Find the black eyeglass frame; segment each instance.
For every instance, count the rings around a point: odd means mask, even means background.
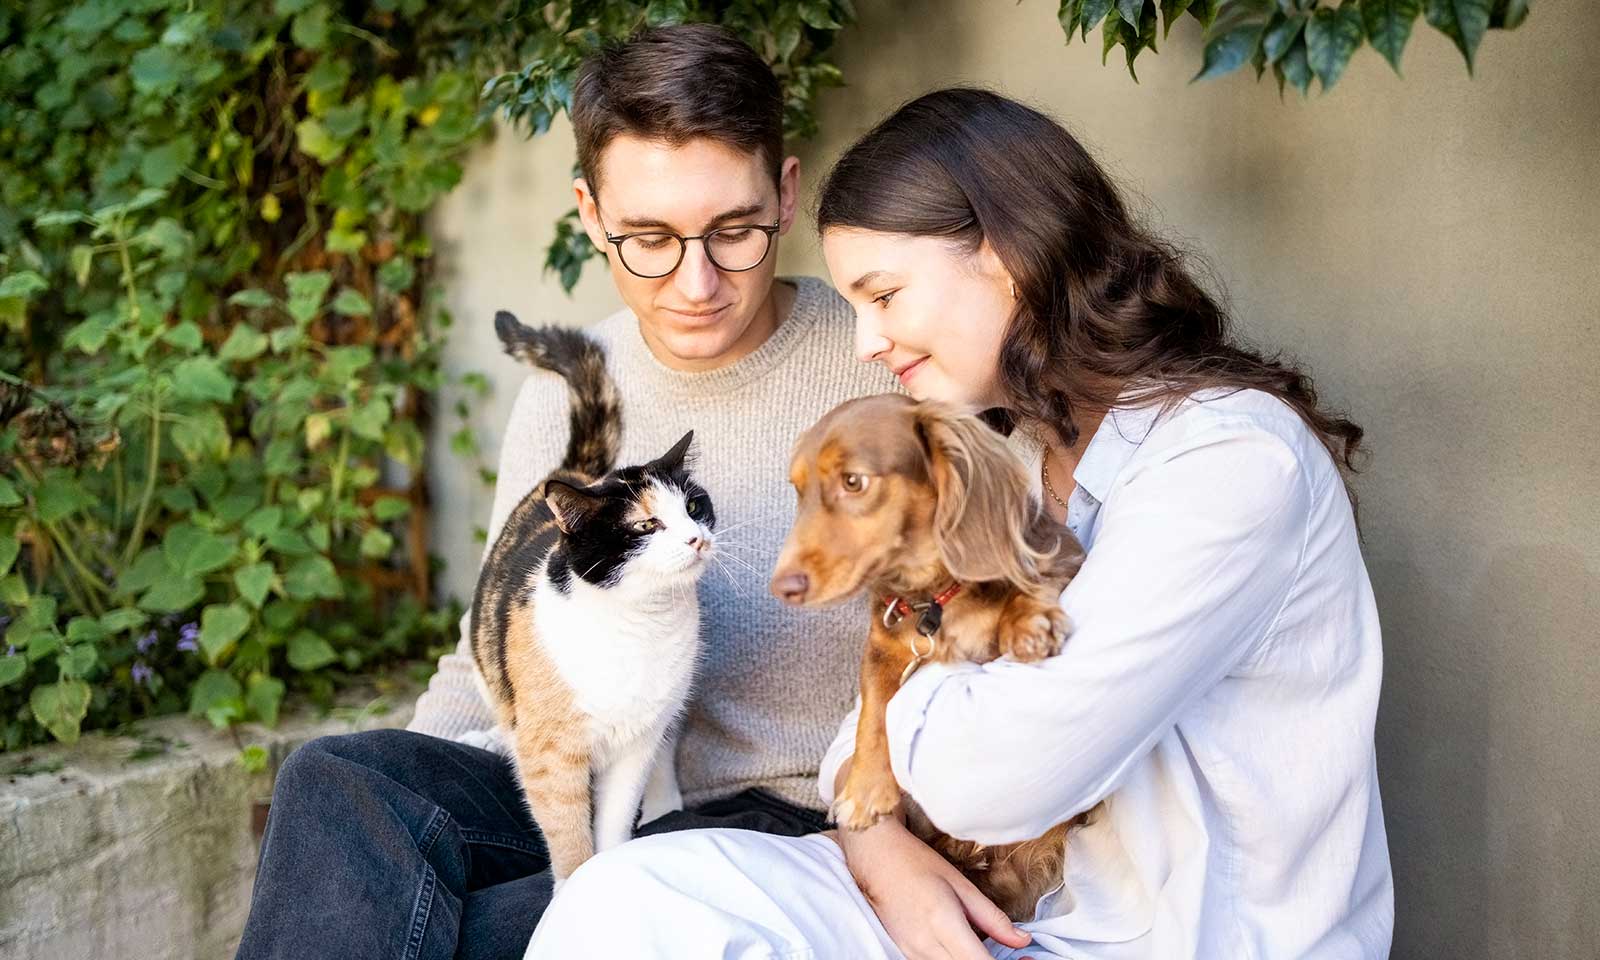
[[[701,240],[708,260],[720,271],[732,273],[746,272],[760,266],[770,256],[772,241],[780,230],[781,221],[770,225],[762,224],[733,224],[713,229],[700,235],[684,236],[669,231],[655,230],[637,231],[620,235],[606,234],[606,240],[616,247],[619,260],[628,272],[642,279],[657,279],[669,276],[679,267],[686,253],[688,241]],[[725,231],[746,230],[758,230],[766,234],[767,244],[762,256],[750,266],[739,268],[728,268],[718,262],[705,240]],[[679,253],[672,267],[665,272],[651,275],[640,273],[628,264],[622,252],[622,244],[632,238],[640,236],[671,237],[678,241]]]

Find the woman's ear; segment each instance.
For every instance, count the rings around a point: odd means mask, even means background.
[[[918,404],[916,422],[936,496],[933,537],[942,560],[954,578],[967,582],[1006,581],[1025,590],[1037,582],[1046,555],[1029,544],[1027,537],[1036,510],[1025,468],[997,434],[975,416],[961,414],[944,405],[926,402]]]

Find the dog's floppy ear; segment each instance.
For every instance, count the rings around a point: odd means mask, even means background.
[[[945,565],[957,580],[972,582],[1004,580],[1024,590],[1036,583],[1047,556],[1029,544],[1027,535],[1037,508],[1032,499],[1026,469],[998,434],[974,416],[959,413],[941,404],[919,403],[915,420],[936,495],[933,537]]]

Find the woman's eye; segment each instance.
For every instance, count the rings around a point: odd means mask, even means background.
[[[634,532],[642,535],[651,533],[661,528],[662,526],[661,522],[654,518],[650,518],[633,523]]]
[[[892,300],[897,291],[891,291],[881,295],[873,300],[874,303],[878,303],[886,307]]]
[[[853,473],[846,473],[841,476],[841,482],[845,490],[850,493],[857,494],[865,491],[868,485],[868,478],[864,475]]]

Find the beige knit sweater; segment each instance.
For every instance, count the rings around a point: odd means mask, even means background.
[[[732,578],[712,569],[701,578],[699,590],[707,655],[678,749],[678,774],[686,802],[694,803],[759,785],[803,806],[816,807],[815,775],[821,758],[854,700],[859,659],[866,628],[859,603],[824,611],[797,611],[780,605],[765,587],[794,514],[794,496],[787,482],[788,453],[797,435],[836,404],[852,397],[899,389],[881,365],[863,365],[853,358],[851,308],[831,287],[814,278],[789,278],[798,290],[789,315],[762,346],[727,368],[688,374],[665,367],[649,352],[631,312],[621,311],[589,329],[603,345],[624,405],[620,463],[642,463],[665,452],[688,428],[696,430],[696,477],[712,497],[718,522],[718,547]],[[491,544],[516,503],[559,462],[568,436],[566,386],[555,374],[531,370],[518,394],[505,432],[488,535]],[[494,726],[491,714],[476,685],[469,647],[470,609],[460,622],[462,644],[439,662],[438,671],[417,703],[410,729],[448,738]]]

